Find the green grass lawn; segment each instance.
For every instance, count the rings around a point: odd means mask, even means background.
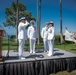
[[[53,75],[76,75],[76,70],[75,70],[71,72],[64,71],[62,72],[58,72],[55,74],[54,73],[49,75]]]
[[[58,48],[63,50],[71,52],[76,54],[76,44],[56,44],[55,43],[54,48]]]
[[[54,46],[54,48],[57,48],[68,51],[76,54],[76,44],[59,44],[55,43]],[[15,43],[17,42],[11,41],[9,43],[9,49],[12,50],[17,50],[18,49],[18,45]],[[5,39],[3,39],[2,48],[2,50],[8,50],[8,41]],[[38,45],[36,43],[36,49],[43,49],[43,45],[42,44]],[[29,50],[29,42],[26,42],[25,45],[25,49],[28,50]]]

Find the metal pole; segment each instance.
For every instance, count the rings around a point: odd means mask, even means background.
[[[63,37],[62,26],[62,0],[60,0],[60,40],[61,44],[64,42]]]
[[[39,14],[39,0],[37,0],[37,25],[38,37],[38,46],[39,44],[39,27],[38,29],[39,23],[39,16],[38,18]]]
[[[38,34],[38,46],[40,43],[40,25],[41,21],[40,23],[41,19],[41,0],[37,0],[37,22]]]
[[[40,43],[40,31],[41,19],[41,0],[40,0],[39,5],[39,45]]]

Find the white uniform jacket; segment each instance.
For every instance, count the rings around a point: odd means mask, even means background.
[[[29,23],[28,22],[24,23],[20,22],[18,26],[18,39],[25,39],[26,40],[27,39],[27,35],[25,31],[26,29],[25,30],[26,26],[28,26]]]
[[[44,27],[43,29],[42,27],[41,36],[43,39],[47,39],[48,37],[48,27]]]
[[[54,40],[54,34],[55,30],[54,32],[54,27],[50,27],[48,30],[48,40]]]
[[[37,37],[37,32],[36,27],[31,25],[32,26],[28,27],[28,31],[27,34],[29,39],[36,39]]]

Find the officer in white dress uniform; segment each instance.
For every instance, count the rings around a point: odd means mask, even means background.
[[[29,27],[28,28],[28,34],[27,32],[30,43],[30,53],[35,53],[35,44],[37,36],[37,31],[35,25],[34,27],[34,22],[36,21],[32,20],[30,22],[31,26]]]
[[[48,41],[49,51],[47,55],[50,56],[52,56],[54,52],[54,46],[53,48],[54,44],[54,31],[55,33],[54,28],[54,23],[52,21],[49,23],[48,36]]]
[[[48,36],[48,22],[47,22],[45,27],[43,27],[41,33],[41,37],[43,38],[44,48],[44,52],[47,52],[48,48],[48,38],[47,40]]]
[[[19,58],[21,59],[25,59],[23,56],[24,46],[26,38],[27,39],[26,35],[27,37],[27,34],[25,32],[26,29],[25,29],[29,24],[27,20],[26,21],[26,17],[22,17],[21,19],[20,17],[20,22],[18,26],[18,35],[19,47]]]

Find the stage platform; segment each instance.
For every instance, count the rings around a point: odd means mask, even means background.
[[[34,54],[30,54],[29,51],[24,51],[24,56],[26,59],[24,60],[18,59],[18,53],[15,49],[15,52],[14,50],[10,50],[9,53],[9,57],[6,57],[7,52],[6,50],[2,52],[3,56],[5,57],[3,62],[0,62],[0,75],[48,75],[52,73],[55,73],[61,71],[71,71],[76,69],[76,54],[71,53],[63,50],[58,49],[54,49],[54,55],[49,57],[48,55],[47,57],[47,52],[43,52],[43,50],[39,49],[41,50],[36,50],[36,53]]]

